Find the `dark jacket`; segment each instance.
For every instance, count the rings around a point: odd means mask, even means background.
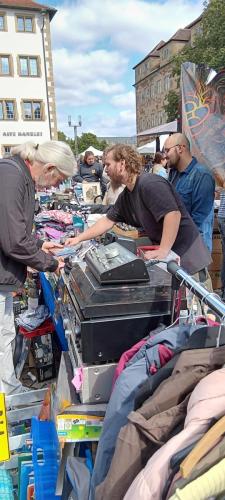
[[[57,261],[51,255],[47,254],[38,247],[37,241],[32,234],[33,219],[34,215],[35,193],[34,183],[27,167],[23,160],[22,161],[18,156],[0,160],[0,292],[16,291],[24,282],[26,278],[26,266],[29,266],[39,271],[53,271],[57,269]]]
[[[97,182],[102,180],[103,168],[101,164],[96,162],[94,164],[89,166],[88,164],[84,163],[80,163],[78,166],[78,174],[73,177],[73,180],[77,182],[83,182],[83,180],[87,181],[88,182]]]

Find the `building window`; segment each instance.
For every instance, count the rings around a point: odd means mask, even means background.
[[[34,121],[39,120],[39,121],[43,119],[43,105],[42,101],[23,101],[22,105],[23,111],[23,119],[25,120],[29,120]]]
[[[8,76],[12,75],[12,68],[11,59],[9,55],[1,55],[0,53],[0,76]]]
[[[11,148],[14,146],[10,145],[3,145],[2,148],[2,153],[3,157],[9,157],[11,153]]]
[[[156,94],[159,94],[157,95],[161,94],[161,80],[158,80],[156,83]]]
[[[24,76],[35,77],[40,76],[39,66],[37,57],[29,56],[19,56],[19,74],[20,76]]]
[[[0,13],[0,31],[6,31],[6,18],[4,13]]]
[[[162,54],[162,60],[164,60],[168,59],[169,55],[169,48],[167,47],[163,49]]]
[[[14,120],[16,119],[15,112],[15,101],[11,100],[0,100],[0,120]]]
[[[168,92],[170,89],[170,76],[168,75],[166,75],[164,79],[164,88],[165,92]]]
[[[150,88],[150,97],[153,98],[154,98],[155,94],[155,90],[154,85],[153,83]]]
[[[16,30],[19,32],[23,32],[30,33],[34,32],[34,18],[31,16],[21,15],[17,15],[16,18]]]

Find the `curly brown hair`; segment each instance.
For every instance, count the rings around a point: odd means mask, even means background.
[[[105,157],[109,152],[112,152],[114,161],[119,161],[124,160],[125,162],[125,167],[128,173],[131,177],[134,175],[139,175],[143,169],[141,156],[130,146],[123,144],[116,144],[106,149],[105,153]]]

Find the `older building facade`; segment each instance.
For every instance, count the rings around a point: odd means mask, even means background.
[[[165,123],[168,119],[164,110],[166,96],[170,90],[178,91],[177,84],[177,79],[172,74],[172,60],[175,55],[182,50],[187,43],[193,43],[194,38],[200,27],[201,17],[183,29],[179,29],[168,41],[160,41],[158,45],[141,61],[134,67],[135,73],[136,107],[136,121],[137,135],[142,132]],[[139,145],[146,142],[150,139],[147,135],[137,140]]]
[[[54,8],[45,6],[30,0],[0,0],[0,156],[8,155],[11,146],[29,140],[39,143],[49,139],[57,139],[57,129],[52,59],[50,29],[50,22],[56,12]]]

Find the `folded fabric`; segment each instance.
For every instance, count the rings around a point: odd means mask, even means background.
[[[32,331],[42,324],[50,315],[48,308],[44,305],[39,305],[36,309],[32,310],[27,310],[18,316],[15,320],[17,324],[18,325],[24,327],[27,331]]]
[[[203,500],[207,499],[211,497],[217,497],[221,493],[225,491],[225,459],[224,459],[213,467],[207,472],[189,484],[185,486],[182,490],[177,489],[175,494],[169,500]]]
[[[181,489],[189,483],[195,479],[200,476],[221,460],[225,455],[225,438],[222,438],[201,460],[195,465],[194,469],[191,473],[188,478],[182,478],[181,473],[175,476],[168,492],[168,498],[173,495],[178,488]]]
[[[133,500],[139,498],[143,500],[160,500],[162,495],[162,491],[169,474],[170,469],[169,466],[172,455],[186,446],[201,438],[208,429],[212,418],[216,417],[218,418],[224,415],[225,405],[225,393],[224,389],[225,381],[225,367],[213,372],[202,380],[195,388],[189,400],[185,422],[183,431],[171,439],[154,454],[148,462],[145,468],[141,471],[132,484],[123,500]],[[204,497],[200,496],[194,497],[191,495],[183,497],[184,498],[200,500],[214,494],[210,493]]]
[[[141,357],[142,357],[141,352],[142,354],[141,348],[146,344],[149,339],[149,337],[145,337],[122,354],[115,370],[112,385],[114,387],[116,381],[119,376],[125,368],[127,366],[128,366],[134,362]],[[165,325],[162,324],[154,330],[154,335],[165,329]],[[138,352],[139,354],[137,357],[135,356]],[[172,357],[170,356],[169,360]],[[163,357],[163,352],[162,355]]]
[[[190,325],[186,326],[171,328],[163,331],[149,338],[145,344],[131,360],[119,377],[116,382],[108,405],[103,425],[102,432],[98,446],[94,469],[91,484],[91,493],[90,498],[94,497],[94,493],[95,487],[103,481],[108,472],[113,455],[117,436],[120,430],[127,422],[128,414],[133,410],[136,392],[139,386],[149,377],[155,377],[156,372],[162,367],[159,348],[161,344],[171,350],[171,357],[176,349],[187,344],[190,334]],[[154,367],[153,374],[150,370]]]
[[[179,469],[180,465],[185,457],[192,451],[196,444],[196,442],[195,442],[181,450],[179,450],[176,454],[171,457],[170,464],[170,473],[166,482],[163,489],[162,496],[162,500],[166,500],[168,497],[168,493],[170,490],[173,481],[175,476],[179,471]],[[180,431],[182,430],[181,428]]]
[[[48,211],[42,211],[38,216],[37,215],[35,220],[37,221],[50,220],[54,220],[60,222],[62,222],[67,225],[68,224],[72,224],[72,214],[65,212],[61,210],[50,210]]]
[[[164,371],[167,376],[154,392],[154,387],[150,396],[139,410],[135,412],[131,412],[128,417],[128,424],[121,429],[117,439],[115,451],[108,474],[104,481],[96,488],[96,500],[122,500],[131,483],[146,464],[148,459],[155,453],[156,449],[162,446],[171,437],[171,431],[181,420],[186,418],[186,405],[180,406],[179,403],[185,400],[186,395],[191,393],[199,381],[209,373],[224,364],[225,354],[225,346],[217,349],[198,349],[182,352],[178,357],[177,361],[173,370],[173,374],[168,378],[167,366],[172,364],[172,360],[158,372],[160,374]],[[171,457],[178,450],[174,449]],[[157,373],[153,378],[158,377]]]
[[[65,233],[56,229],[55,229],[51,227],[46,226],[44,229],[45,232],[47,236],[48,236],[52,239],[61,239],[59,238],[64,237]]]

